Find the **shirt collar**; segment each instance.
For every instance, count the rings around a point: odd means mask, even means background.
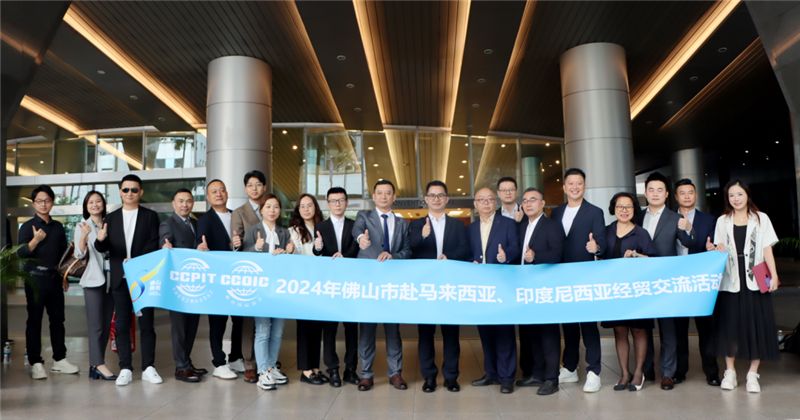
[[[646,212],[652,216],[660,216],[663,212],[666,207],[666,205],[662,205],[660,209],[654,212],[652,212],[650,207],[649,205],[646,209]]]

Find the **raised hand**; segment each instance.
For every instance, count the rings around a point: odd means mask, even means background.
[[[521,221],[524,215],[524,213],[521,207],[518,207],[518,208],[515,213],[515,220],[518,224]]]
[[[707,237],[707,240],[705,244],[705,247],[707,251],[711,251],[716,249],[715,245],[712,242],[709,235],[709,237]]]
[[[91,231],[91,226],[87,223],[82,221],[79,225],[81,231],[82,237],[87,237],[88,235]]]
[[[256,231],[257,236],[255,246],[255,250],[260,252],[263,251],[264,246],[265,242],[261,234],[260,229]]]
[[[446,255],[445,254],[441,254],[438,258],[438,260],[446,260],[448,259]]]
[[[592,254],[596,254],[598,251],[598,247],[597,243],[594,239],[593,237],[593,233],[590,232],[589,235],[588,240],[586,244],[586,251]]]
[[[371,245],[371,241],[370,241],[368,229],[365,229],[364,233],[360,236],[359,241],[359,246],[361,250],[367,249]]]
[[[422,229],[421,235],[422,234],[423,239],[428,237],[431,234],[430,218],[426,217],[425,224]]]
[[[623,257],[625,258],[629,258],[636,257],[637,255],[635,251],[636,250],[634,250],[629,249],[625,251]]]
[[[535,255],[534,251],[528,246],[526,246],[526,250],[524,254],[524,256],[525,262],[530,263],[534,262]]]
[[[498,262],[503,263],[507,262],[506,261],[506,254],[501,244],[498,244],[498,250],[496,258]]]
[[[238,249],[241,247],[242,243],[241,237],[239,233],[235,233],[232,238],[231,243],[234,249]]]
[[[715,248],[718,251],[723,252],[727,252],[726,248],[724,244],[717,244]]]
[[[97,235],[97,240],[102,242],[103,241],[107,238],[107,223],[103,223],[103,227],[99,229]]]
[[[688,219],[684,216],[678,219],[678,227],[680,230],[687,231],[691,231],[692,227],[692,226]]]
[[[209,251],[209,248],[206,240],[206,236],[202,234],[201,238],[201,242],[197,247],[198,250],[205,251]]]
[[[316,234],[314,243],[314,247],[317,251],[321,251],[323,248],[323,240],[321,235],[319,231],[316,231]]]
[[[164,240],[164,244],[162,245],[162,249],[166,248],[167,249],[172,249],[173,247],[173,246],[169,240],[170,239],[166,238]]]
[[[32,226],[33,232],[33,238],[37,243],[41,242],[45,239],[47,235],[44,229],[38,229],[34,226]]]

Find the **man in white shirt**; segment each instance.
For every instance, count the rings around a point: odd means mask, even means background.
[[[499,207],[495,215],[506,217],[511,219],[518,223],[521,221],[524,215],[522,208],[517,204],[517,181],[512,177],[505,176],[499,179],[497,183],[497,195],[500,202],[500,209]]]

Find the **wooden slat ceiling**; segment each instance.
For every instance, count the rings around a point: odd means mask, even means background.
[[[20,108],[13,117],[7,135],[7,139],[14,139],[38,136],[42,136],[48,139],[59,139],[73,137],[75,135],[32,112],[24,108]]]
[[[86,17],[113,41],[160,80],[187,100],[197,115],[205,116],[208,63],[215,58],[232,55],[242,55],[262,59],[271,65],[273,72],[273,122],[340,122],[340,118],[294,2],[76,2],[72,5],[78,13]]]

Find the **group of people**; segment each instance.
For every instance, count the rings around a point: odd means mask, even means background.
[[[758,211],[744,182],[734,180],[724,187],[725,211],[717,220],[696,208],[696,189],[691,180],[683,179],[674,184],[678,211],[669,210],[670,184],[663,175],[654,171],[645,182],[646,207],[642,210],[635,195],[624,191],[614,195],[607,210],[617,219],[606,227],[602,210],[584,199],[586,174],[574,167],[564,172],[563,189],[568,201],[546,215],[544,194],[536,188],[525,189],[518,203],[517,183],[512,177],[501,177],[495,188],[479,188],[473,197],[477,219],[468,226],[447,215],[448,191],[446,183],[434,179],[425,186],[426,216],[409,222],[393,213],[396,190],[390,180],[378,180],[371,191],[375,210],[360,210],[355,221],[344,216],[349,202],[345,188],[333,187],[326,194],[330,218],[325,219],[315,196],[306,193],[298,198],[287,227],[281,223],[281,201],[268,191],[264,174],[254,169],[242,178],[249,201],[233,211],[227,208],[228,194],[224,182],[214,179],[206,185],[206,199],[211,208],[196,220],[192,216],[194,197],[188,188],[175,191],[172,202],[174,213],[160,223],[157,213],[140,205],[144,187],[137,175],[127,175],[118,183],[122,207],[108,214],[104,195],[96,191],[88,192],[83,202],[83,221],[75,228],[75,258],[89,257],[80,284],[84,289],[92,379],[115,380],[120,387],[133,381],[130,328],[134,315],[122,265],[124,261],[163,248],[284,253],[336,258],[397,259],[447,259],[486,264],[550,264],[604,259],[672,256],[714,251],[727,252],[728,258],[713,316],[695,317],[703,368],[708,384],[732,391],[737,385],[734,358],[750,360],[746,381],[748,392],[760,392],[758,369],[760,360],[778,358],[771,295],[759,293],[752,268],[765,261],[772,275],[771,292],[780,286],[771,247],[778,241],[768,215]],[[578,382],[579,348],[582,337],[586,356],[585,392],[600,391],[601,347],[597,321],[571,324],[479,325],[485,375],[471,382],[473,386],[499,385],[501,393],[512,393],[515,387],[537,386],[537,395],[557,393],[560,383]],[[19,228],[20,253],[26,260],[34,283],[26,285],[28,319],[26,329],[27,351],[33,379],[47,378],[41,355],[41,326],[44,309],[48,310],[53,357],[52,372],[77,373],[79,368],[67,361],[64,340],[64,289],[55,267],[68,242],[62,225],[50,217],[55,193],[44,184],[30,194],[36,214]],[[297,366],[301,383],[339,387],[348,382],[365,392],[373,388],[377,323],[343,323],[345,347],[343,374],[336,350],[337,321],[297,320]],[[268,391],[289,382],[278,361],[284,326],[283,318],[232,316],[231,349],[227,357],[222,347],[229,316],[208,314],[213,377],[231,380],[243,374],[244,380]],[[640,391],[647,379],[655,380],[653,319],[603,321],[601,326],[613,329],[621,374],[613,390]],[[661,389],[669,390],[686,379],[688,368],[688,318],[659,318]],[[199,383],[208,370],[194,366],[191,356],[200,315],[170,311],[172,349],[176,380]],[[156,384],[164,381],[155,368],[154,308],[147,308],[136,314],[139,324],[142,380]],[[459,326],[442,324],[443,358],[441,368],[446,390],[459,392]],[[436,325],[418,325],[419,357],[423,392],[435,392],[439,370],[435,362],[434,338]],[[399,324],[383,323],[389,382],[396,389],[407,389]],[[116,346],[119,356],[119,373],[114,374],[104,361],[112,316],[115,312]],[[630,334],[633,338],[634,368],[629,370]],[[720,379],[717,356],[725,358],[724,376]],[[321,372],[321,354],[327,371]]]

